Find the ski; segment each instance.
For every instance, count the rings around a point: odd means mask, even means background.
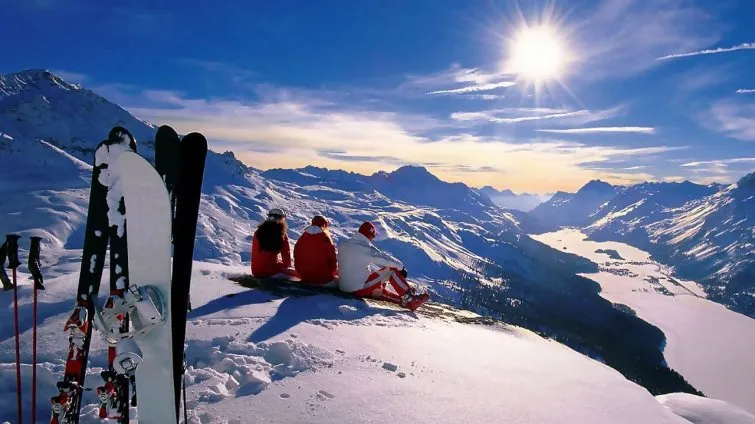
[[[124,217],[118,211],[121,200],[117,190],[111,190],[117,181],[117,173],[114,166],[118,158],[124,151],[136,151],[136,142],[123,127],[114,127],[106,140],[100,143],[95,150],[93,170],[85,231],[83,252],[75,305],[71,315],[64,325],[64,331],[69,335],[69,346],[63,378],[57,385],[59,393],[51,398],[52,414],[50,424],[59,424],[78,423],[83,392],[96,300],[100,285],[108,242],[125,234]],[[111,268],[115,268],[119,265],[116,257],[116,264],[111,264]],[[121,274],[112,270],[111,276]]]
[[[109,314],[103,313],[103,320],[112,322],[118,313],[129,313],[132,327],[127,333],[112,332],[107,335],[117,341],[121,352],[116,363],[122,368],[131,367],[131,371],[135,376],[139,423],[165,423],[176,422],[176,412],[174,404],[173,350],[168,342],[172,340],[171,273],[171,209],[169,196],[164,183],[157,171],[143,158],[135,153],[124,152],[118,162],[118,169],[124,174],[121,183],[126,209],[129,234],[128,251],[129,286],[121,300]],[[128,339],[136,343],[138,349],[124,349]]]
[[[176,184],[176,206],[174,224],[172,229],[174,250],[173,258],[171,310],[173,315],[172,332],[174,388],[176,415],[180,409],[180,396],[184,365],[184,348],[187,312],[190,308],[190,286],[196,231],[207,150],[207,141],[202,134],[194,132],[183,137],[179,148],[180,154],[178,176]]]
[[[175,216],[176,195],[175,191],[179,167],[179,148],[180,138],[172,127],[164,125],[157,129],[155,140],[155,168],[162,178],[170,195],[172,216]]]

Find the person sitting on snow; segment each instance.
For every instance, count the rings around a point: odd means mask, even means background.
[[[294,266],[301,278],[302,283],[325,287],[337,287],[338,266],[335,246],[328,232],[328,222],[325,217],[318,215],[312,219],[311,224],[297,241],[294,247]]]
[[[286,215],[282,209],[272,208],[269,212],[266,220],[259,225],[253,236],[251,265],[252,273],[256,278],[269,278],[284,279],[292,281],[299,281],[299,276],[291,266],[291,258],[289,241],[287,235]]]
[[[413,311],[428,299],[430,295],[417,293],[409,284],[406,279],[407,273],[402,263],[391,255],[378,249],[372,242],[376,236],[376,228],[371,222],[364,222],[356,233],[349,239],[339,244],[338,253],[339,279],[339,286],[342,291],[348,292],[360,297],[367,297],[391,301]],[[389,284],[393,291],[389,290]]]

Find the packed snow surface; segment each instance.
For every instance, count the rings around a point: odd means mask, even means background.
[[[612,369],[561,345],[520,328],[506,325],[463,324],[451,319],[429,317],[377,304],[325,295],[281,298],[263,291],[242,288],[225,277],[245,272],[247,268],[195,262],[192,295],[194,307],[187,321],[187,393],[190,423],[251,423],[256,422],[307,423],[441,423],[446,422],[497,423],[503,421],[513,423],[689,423],[674,412],[676,407],[662,404],[641,387],[629,381]],[[47,398],[55,393],[54,382],[61,375],[67,344],[61,327],[70,310],[78,270],[75,263],[60,264],[40,296],[38,415],[40,423],[49,419]],[[3,325],[0,346],[0,418],[15,423],[15,380],[12,327]],[[31,332],[29,323],[31,286],[21,272],[22,356],[26,413],[28,418]],[[724,402],[710,404],[693,399],[696,415],[716,424],[719,416],[741,416],[744,424],[749,416]],[[100,382],[97,374],[106,363],[106,349],[95,333],[86,387],[95,387]],[[98,423],[95,395],[86,392],[82,423]],[[9,296],[4,293],[1,320],[10,322],[12,310]],[[469,312],[459,312],[460,316],[469,317]]]
[[[625,244],[616,242],[597,242],[586,240],[586,236],[578,230],[566,229],[532,237],[553,247],[588,258],[600,265],[600,273],[584,275],[602,286],[602,296],[612,302],[626,305],[632,308],[639,317],[658,327],[665,333],[667,340],[664,355],[670,367],[678,371],[694,386],[710,397],[727,400],[755,414],[755,391],[751,388],[755,377],[755,361],[752,356],[755,349],[755,320],[730,310],[719,304],[705,299],[703,290],[694,282],[681,280],[673,276],[672,270],[651,260],[648,253]],[[611,259],[608,254],[595,252],[601,249],[616,250],[624,260]]]

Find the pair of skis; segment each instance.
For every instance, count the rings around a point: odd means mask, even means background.
[[[18,293],[17,268],[21,265],[18,252],[18,243],[21,236],[13,234],[6,235],[6,240],[0,247],[0,277],[4,291],[13,290],[14,294],[14,322],[16,369],[17,409],[19,424],[23,423],[22,404],[22,388],[20,354],[20,337],[18,313]],[[32,423],[36,422],[36,386],[37,320],[38,290],[44,290],[43,279],[40,264],[40,251],[41,237],[32,236],[28,257],[28,268],[34,281],[33,294],[33,317],[32,368],[32,392],[31,417]],[[12,283],[8,276],[4,266],[7,258],[8,266],[12,271]]]
[[[196,231],[207,150],[207,141],[203,135],[195,132],[185,135],[182,140],[170,126],[162,126],[157,131],[155,143],[155,166],[169,193],[173,219],[172,232],[173,254],[171,303],[172,309],[173,385],[174,401],[177,421],[180,408],[182,386],[184,374],[184,348],[187,312],[190,308],[190,286]]]
[[[174,422],[178,420],[179,390],[182,375],[186,312],[198,208],[207,144],[202,134],[192,133],[179,142],[178,136],[168,127],[161,127],[156,138],[156,154],[159,173],[145,160],[136,154],[136,143],[125,129],[116,126],[96,151],[76,308],[65,327],[69,335],[69,350],[63,381],[58,383],[59,394],[51,399],[53,410],[51,423],[78,423],[84,386],[84,379],[93,323],[97,326],[108,344],[109,369],[101,373],[106,385],[96,389],[100,399],[100,416],[114,419],[121,423],[128,423],[129,387],[134,391],[130,404],[139,408],[140,422]],[[95,309],[107,243],[111,245],[111,294],[101,312]],[[170,257],[171,236],[175,252],[171,278]],[[165,340],[173,340],[172,349],[165,349]]]

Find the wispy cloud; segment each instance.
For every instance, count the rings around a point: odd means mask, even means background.
[[[478,94],[486,92],[515,86],[516,82],[512,80],[512,76],[498,72],[486,72],[479,68],[465,68],[458,64],[452,64],[448,69],[426,75],[407,75],[405,82],[398,87],[398,91],[424,90],[425,94],[432,95],[460,95],[466,98],[474,98],[484,100],[499,100],[503,96],[499,94]]]
[[[517,82],[511,81],[501,81],[503,82],[489,83],[462,87],[454,89],[439,90],[430,92],[426,94],[459,94],[474,93],[494,90],[499,88],[503,88],[515,86]]]
[[[450,115],[451,120],[466,122],[477,121],[511,124],[544,120],[558,120],[561,125],[583,125],[588,123],[601,121],[612,118],[622,113],[625,108],[623,104],[612,108],[597,110],[589,110],[583,109],[574,111],[563,108],[529,107],[515,108],[502,108],[470,112],[455,112]]]
[[[692,51],[719,41],[721,37],[722,29],[706,11],[690,2],[678,0],[653,1],[641,0],[604,0],[598,3],[593,14],[583,19],[574,31],[573,37],[580,48],[581,62],[580,78],[592,79],[621,78],[637,74],[660,64],[655,59],[671,51]]]
[[[744,157],[740,158],[736,158],[724,159],[708,161],[702,161],[688,162],[679,166],[683,167],[697,167],[705,165],[709,165],[728,166],[729,164],[750,163],[755,163],[755,157]]]
[[[755,89],[739,89],[735,92],[738,94],[750,94],[755,93]]]
[[[584,110],[570,112],[554,113],[531,116],[525,116],[506,118],[498,117],[494,115],[495,111],[471,112],[456,112],[451,114],[451,119],[458,121],[473,121],[482,120],[497,123],[516,123],[541,120],[566,118],[570,117],[587,115],[590,111]]]
[[[660,57],[655,60],[666,60],[670,59],[688,57],[701,55],[705,55],[725,53],[737,51],[742,50],[746,50],[755,49],[755,43],[743,43],[738,45],[730,47],[724,48],[707,49],[684,53],[672,54]]]
[[[670,77],[668,81],[669,85],[673,87],[677,87],[681,95],[685,96],[705,90],[721,86],[732,78],[736,71],[733,65],[729,64],[715,65],[707,65],[703,66],[696,66],[677,75]]]
[[[627,126],[625,127],[600,127],[582,128],[560,129],[538,129],[537,131],[541,132],[561,134],[584,134],[607,133],[630,133],[653,134],[656,130],[652,127],[635,127]]]
[[[755,105],[751,104],[742,104],[734,101],[724,100],[716,103],[711,107],[708,113],[701,114],[699,118],[703,125],[709,128],[727,135],[727,136],[744,141],[755,141]]]

